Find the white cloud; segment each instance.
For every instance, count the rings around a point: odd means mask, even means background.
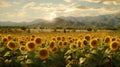
[[[74,1],[75,0],[63,0],[66,2],[70,3]]]
[[[101,1],[99,0],[84,0],[88,2],[98,3]]]
[[[104,7],[94,8],[80,5],[72,4],[58,4],[46,3],[42,3],[30,2],[26,4],[21,7],[21,9],[20,9],[15,12],[10,12],[2,14],[0,16],[1,17],[3,16],[5,20],[18,21],[18,22],[25,21],[29,21],[40,18],[45,19],[51,18],[50,19],[60,16],[73,16],[77,17],[84,16],[96,16],[100,15],[109,14],[115,13],[119,11],[119,9],[117,9],[109,7]]]
[[[20,11],[16,12],[12,12],[14,13],[10,12],[0,14],[0,22],[1,20],[4,21],[4,20],[7,21],[20,22],[23,21],[31,21],[29,20],[28,20],[30,16],[24,11]]]
[[[0,7],[8,7],[12,6],[12,4],[6,1],[2,0],[0,0]]]
[[[116,12],[118,11],[110,11],[105,9],[107,8],[102,8],[96,9],[94,8],[84,9],[70,8],[66,10],[64,14],[63,12],[61,15],[63,14],[63,16],[76,16],[74,17],[78,16],[76,17],[85,16],[97,16],[107,14],[111,14]]]
[[[103,4],[112,5],[110,4],[116,5],[120,4],[120,2],[114,1],[103,1]]]
[[[30,2],[26,4],[21,8],[24,9],[33,8],[37,6],[35,2]]]
[[[22,3],[14,1],[15,2],[11,2],[13,3],[11,4],[18,5]]]
[[[96,3],[102,3],[108,5],[120,5],[120,0],[84,0],[86,1]]]

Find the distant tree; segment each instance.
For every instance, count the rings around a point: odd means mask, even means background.
[[[66,33],[66,29],[64,29],[63,32]]]
[[[92,28],[87,28],[87,31],[92,31]]]
[[[66,29],[67,29],[71,30],[75,28],[71,27],[67,27]]]
[[[35,26],[33,29],[37,29]]]
[[[54,32],[57,32],[57,30],[58,29],[54,28]]]
[[[29,29],[28,28],[27,33],[30,33],[32,31]]]
[[[56,27],[56,29],[62,29],[62,27]]]
[[[76,29],[71,30],[74,32],[76,32]]]
[[[94,32],[97,32],[98,29],[96,28],[95,27]]]
[[[22,28],[21,26],[21,30],[26,31],[27,27],[23,26]]]

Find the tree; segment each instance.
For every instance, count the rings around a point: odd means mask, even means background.
[[[66,33],[66,29],[64,29],[63,32]]]
[[[87,31],[92,31],[92,28],[87,28]]]
[[[22,30],[26,31],[27,27],[23,26],[22,25],[21,30]]]
[[[30,33],[32,31],[29,29],[28,28],[27,33]]]

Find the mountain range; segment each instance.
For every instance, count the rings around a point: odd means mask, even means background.
[[[105,15],[93,16],[79,17],[71,17],[73,16],[66,17],[62,16],[54,18],[54,20],[50,21],[42,19],[37,19],[33,21],[29,22],[21,22],[19,23],[7,21],[5,22],[0,22],[0,26],[21,26],[36,27],[49,27],[47,28],[60,27],[65,28],[65,27],[80,28],[93,27],[97,28],[95,27],[100,28],[115,28],[120,27],[120,13],[116,13],[114,14],[109,14]]]

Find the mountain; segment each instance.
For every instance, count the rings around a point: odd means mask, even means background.
[[[48,28],[55,27],[66,27],[81,28],[91,28],[89,27],[96,28],[94,27],[101,28],[115,28],[120,27],[120,13],[115,13],[117,14],[110,14],[106,15],[94,16],[80,17],[71,17],[71,16],[69,17],[65,17],[63,16],[55,18],[53,21],[43,21],[43,22],[31,25],[29,26],[32,27],[50,27]]]
[[[29,22],[24,22],[18,23],[7,21],[9,22],[0,22],[0,26],[27,26],[31,28],[36,27],[46,27],[51,28],[58,27],[62,27],[67,28],[65,27],[80,28],[91,28],[89,27],[95,28],[93,27],[102,28],[113,28],[120,27],[120,13],[117,13],[113,14],[103,15],[97,16],[93,16],[79,17],[73,17],[71,16],[67,17],[61,16],[56,18],[52,21],[50,21],[42,19],[37,19],[33,21]]]
[[[0,26],[26,26],[35,24],[39,23],[43,21],[43,19],[39,19],[29,22],[18,22],[20,23],[16,22],[6,21],[0,21]]]

